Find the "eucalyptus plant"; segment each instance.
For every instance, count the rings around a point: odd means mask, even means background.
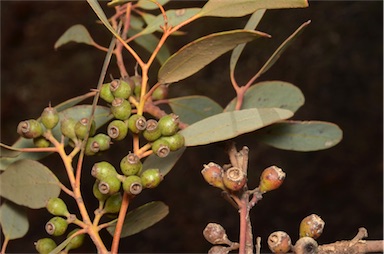
[[[53,217],[40,225],[47,231],[47,238],[37,239],[35,247],[39,253],[66,253],[81,246],[85,237],[90,237],[98,253],[118,253],[120,239],[137,233],[153,225],[164,218],[169,213],[169,207],[161,201],[153,201],[134,209],[129,210],[129,205],[144,191],[156,188],[171,170],[187,148],[222,141],[232,141],[239,135],[252,132],[258,141],[280,149],[298,151],[313,151],[331,148],[342,140],[342,132],[336,124],[320,121],[299,121],[293,119],[295,113],[304,103],[304,95],[298,87],[288,82],[278,80],[258,82],[259,77],[270,69],[282,54],[311,22],[307,20],[281,44],[259,70],[244,84],[238,84],[235,69],[244,47],[249,43],[259,40],[269,40],[271,36],[267,33],[255,30],[267,9],[304,8],[308,6],[307,0],[232,1],[212,0],[205,2],[195,2],[196,7],[166,10],[168,0],[114,0],[101,4],[95,0],[87,0],[103,26],[110,31],[111,41],[109,47],[98,44],[83,25],[74,25],[64,32],[54,45],[55,50],[70,42],[83,43],[92,46],[106,54],[97,84],[90,88],[90,92],[70,99],[58,105],[48,105],[36,119],[22,120],[15,130],[22,136],[12,145],[1,144],[0,174],[1,196],[5,199],[0,208],[0,222],[4,237],[2,254],[11,240],[21,238],[27,234],[29,226],[28,217],[23,207],[30,209],[45,208]],[[202,172],[204,178],[209,184],[222,189],[226,197],[240,212],[240,229],[239,241],[230,242],[220,224],[209,223],[203,234],[214,245],[209,253],[225,253],[239,249],[239,253],[253,253],[254,247],[249,211],[267,192],[279,187],[285,178],[283,170],[276,166],[269,167],[261,175],[260,186],[250,190],[247,185],[248,147],[243,147],[239,152],[231,142],[228,151],[231,164],[219,165],[212,161],[204,166]],[[168,98],[168,90],[177,86],[222,55],[231,52],[229,67],[229,83],[237,95],[223,108],[213,98],[197,95]],[[245,16],[250,17],[244,28],[213,33],[193,40],[172,54],[166,43],[170,37],[185,35],[181,29],[199,19],[210,17],[234,18]],[[101,159],[116,142],[130,143],[131,151],[125,151],[120,161],[108,161]],[[284,234],[274,233],[268,239],[268,243],[284,242],[286,246],[270,246],[271,250],[277,253],[293,250],[299,253],[298,245],[293,246]],[[38,161],[54,152],[60,156],[62,163],[53,171]],[[90,211],[89,204],[83,201],[83,188],[91,189],[99,206],[95,211]],[[301,231],[302,237],[316,238],[325,224],[314,215],[317,220],[316,234],[304,226]],[[110,80],[106,77],[111,60],[115,60],[121,76]],[[79,211],[72,211],[59,196],[67,195],[73,198]],[[87,157],[97,155],[100,160],[90,169],[83,168],[83,164]],[[108,247],[100,235],[101,230],[108,230],[112,239],[112,245]],[[69,181],[69,187],[53,173],[59,170],[65,171]],[[149,71],[155,68],[154,61],[160,62],[156,80],[149,80]],[[82,181],[83,174],[90,174],[95,178],[92,183]],[[128,52],[136,61],[126,63],[122,53]],[[148,59],[138,54],[138,46],[150,53]],[[116,13],[108,18],[102,8],[112,8]],[[66,235],[66,240],[57,243],[56,236]],[[76,225],[77,229],[67,232],[68,224]],[[88,98],[94,98],[91,104],[83,103]],[[107,132],[100,131],[102,126],[107,126]],[[164,110],[164,105],[168,105],[170,110]],[[136,250],[120,250],[124,252]]]

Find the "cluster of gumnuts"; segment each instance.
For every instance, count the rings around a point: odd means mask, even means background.
[[[301,221],[299,231],[299,239],[293,246],[290,237],[286,232],[280,231],[273,232],[268,238],[268,246],[272,253],[282,254],[291,251],[297,254],[304,254],[317,253],[318,243],[314,240],[321,236],[325,223],[317,214],[313,214],[306,217]],[[248,189],[246,187],[247,179],[246,172],[239,168],[228,165],[221,166],[213,162],[206,164],[201,172],[205,180],[211,185],[233,194],[240,194]],[[213,223],[209,223],[206,227],[203,232],[205,239],[214,245],[207,253],[213,253],[226,254],[233,250],[238,249],[239,244],[229,240],[224,228],[219,224]],[[265,193],[276,189],[280,187],[284,180],[286,175],[283,170],[275,166],[271,166],[263,170],[258,187],[251,191],[255,195],[259,195],[259,199]]]
[[[52,144],[44,137],[45,131],[54,129],[59,123],[61,134],[69,139],[69,143],[72,147],[81,145],[88,133],[89,137],[84,151],[87,156],[94,155],[109,149],[112,141],[122,141],[129,133],[143,137],[148,143],[153,153],[160,157],[165,157],[172,151],[178,150],[184,146],[184,138],[179,132],[179,117],[174,114],[169,114],[157,119],[146,119],[143,115],[133,114],[133,106],[129,100],[132,95],[136,100],[140,97],[141,89],[141,76],[133,76],[125,79],[116,79],[108,83],[103,84],[100,90],[100,97],[109,104],[111,113],[114,117],[107,127],[107,134],[101,133],[95,134],[96,130],[94,121],[89,126],[89,118],[84,118],[77,120],[69,117],[61,119],[56,109],[50,106],[44,109],[39,120],[31,119],[20,122],[16,131],[24,138],[32,139],[36,147],[48,147]],[[94,164],[91,171],[92,176],[96,178],[93,187],[93,194],[99,201],[105,203],[101,213],[119,213],[122,201],[121,188],[132,197],[137,195],[145,188],[156,188],[163,178],[159,168],[151,168],[143,170],[143,165],[140,157],[134,153],[130,152],[120,160],[120,175],[111,163],[103,161]],[[51,214],[56,215],[46,225],[46,231],[53,236],[59,236],[65,233],[67,226],[77,217],[69,213],[63,200],[59,198],[49,200],[46,207]],[[36,248],[39,253],[48,253],[56,247],[56,243],[50,238],[44,238],[36,241]],[[167,95],[167,88],[161,84],[151,95],[152,100],[164,99]],[[72,239],[65,249],[67,251],[78,247],[83,243],[84,234],[80,234]],[[68,234],[68,237],[77,231],[77,229]]]

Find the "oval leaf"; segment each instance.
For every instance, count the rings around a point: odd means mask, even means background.
[[[186,97],[181,97],[170,99],[169,98],[168,103],[174,113],[178,115],[183,123],[192,124],[203,119],[216,114],[223,112],[222,107],[214,101],[207,97],[203,96],[184,96]]]
[[[260,9],[272,9],[295,8],[303,8],[308,6],[308,2],[305,0],[265,0],[261,1],[249,0],[209,0],[203,7],[198,16],[206,16],[229,17],[239,17],[247,15],[255,12]]]
[[[246,30],[232,30],[213,34],[200,38],[186,45],[170,57],[159,70],[158,77],[159,82],[164,83],[173,83],[188,77],[197,72],[205,66],[210,63],[223,54],[232,49],[239,44],[247,42],[262,37],[270,37],[270,36],[262,32]]]
[[[59,196],[61,190],[58,179],[56,177],[45,165],[33,160],[18,160],[10,165],[5,172],[0,175],[0,184],[2,188],[0,190],[0,195],[5,198],[8,199],[17,204],[29,207],[35,209],[45,207],[47,200],[50,198]]]
[[[267,81],[263,82],[257,83],[249,88],[246,92],[243,99],[242,109],[255,108],[280,108],[289,110],[295,112],[303,105],[305,100],[304,96],[299,88],[287,82],[279,81]],[[235,97],[226,107],[225,111],[231,111],[235,109],[236,101]]]
[[[121,237],[122,238],[138,233],[150,227],[161,220],[169,213],[169,207],[162,202],[158,201],[154,201],[149,203],[148,203],[137,208],[127,214],[125,218],[124,223],[122,230]],[[108,231],[113,237],[115,229],[115,223],[107,228]]]
[[[164,13],[166,13],[168,25],[169,25],[173,27],[187,20],[198,13],[201,9],[199,8],[184,8],[186,9],[169,10]],[[144,30],[141,31],[140,34],[148,34],[152,33],[156,31],[162,31],[161,26],[164,26],[164,18],[163,14],[161,14],[151,20],[151,21]]]
[[[194,146],[207,144],[230,139],[245,133],[251,132],[281,120],[287,119],[293,115],[292,111],[276,108],[253,108],[242,110],[222,113],[204,119],[189,126],[180,132],[185,137],[185,146]]]
[[[27,215],[24,209],[10,202],[4,202],[0,208],[0,222],[3,233],[5,237],[11,240],[21,238],[28,232],[29,226]]]
[[[60,120],[71,117],[76,120],[80,120],[82,118],[91,116],[92,105],[77,105],[79,106],[72,107],[60,112],[59,113]],[[0,158],[0,167],[2,171],[10,164],[17,160],[22,159],[29,159],[38,160],[50,154],[51,153],[45,152],[33,152],[29,153],[21,153],[18,157],[14,158]],[[109,107],[97,106],[95,111],[95,115],[94,119],[96,124],[96,128],[99,128],[107,122],[113,118],[113,116],[110,112]],[[35,147],[31,139],[20,138],[11,146],[17,148],[26,148]],[[60,123],[54,128],[51,130],[56,139],[60,140],[61,138]],[[69,141],[66,139],[65,144]]]
[[[171,171],[169,170],[171,170],[182,155],[185,150],[185,147],[173,152],[170,152],[169,155],[164,158],[161,158],[154,154],[152,154],[146,158],[143,164],[143,172],[147,169],[154,168],[158,168],[163,177]]]
[[[269,145],[280,149],[298,151],[313,151],[327,149],[337,144],[341,141],[343,134],[341,129],[336,125],[332,123],[319,121],[284,121],[267,127],[264,129],[257,132],[257,139],[260,141]]]
[[[67,43],[71,42],[84,43],[90,45],[94,45],[94,41],[90,35],[88,31],[83,25],[78,24],[69,28],[56,42],[54,46],[55,50],[56,49]]]

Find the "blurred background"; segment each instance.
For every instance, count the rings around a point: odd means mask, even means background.
[[[250,148],[249,187],[256,187],[262,170],[271,165],[278,165],[288,174],[281,188],[268,194],[251,211],[254,236],[262,236],[262,252],[268,252],[266,241],[269,234],[277,230],[286,231],[296,242],[300,220],[315,212],[326,222],[324,233],[318,240],[320,244],[353,238],[361,226],[367,228],[370,239],[383,239],[383,29],[383,1],[310,1],[310,8],[267,11],[257,30],[271,34],[272,38],[249,43],[237,66],[236,75],[240,84],[244,84],[262,65],[280,44],[304,22],[311,19],[311,24],[268,72],[258,80],[281,80],[293,83],[303,91],[307,102],[293,117],[298,120],[322,120],[338,124],[345,133],[341,143],[328,150],[304,153],[280,150],[257,143],[250,132],[235,139],[239,149],[245,145]],[[96,87],[105,54],[87,45],[69,44],[55,51],[52,46],[67,28],[80,23],[87,27],[96,42],[107,47],[111,36],[105,28],[96,22],[96,16],[86,2],[74,1],[1,1],[1,143],[12,144],[17,138],[16,127],[19,121],[38,117],[50,101],[53,106],[72,97],[83,94]],[[121,240],[121,252],[165,252],[170,253],[207,252],[211,245],[201,236],[206,223],[215,222],[224,226],[230,239],[234,241],[238,240],[239,220],[237,211],[221,197],[220,190],[206,184],[200,173],[203,164],[213,161],[219,164],[228,163],[228,158],[221,143],[187,149],[182,158],[157,189],[144,191],[131,205],[132,209],[149,201],[158,200],[165,202],[170,208],[170,214],[156,225],[138,234]],[[170,97],[185,95],[207,95],[224,107],[235,95],[229,80],[229,54],[226,54],[193,76],[170,86]],[[189,42],[209,33],[245,27],[246,18],[204,18],[183,28],[187,36],[170,38],[168,44],[172,53]],[[30,230],[25,238],[9,242],[8,253],[34,253],[33,242],[47,235],[43,227],[50,217],[45,209],[29,210]],[[85,165],[84,173],[98,160],[107,160],[116,165],[129,150],[131,145],[120,143],[113,146],[112,151],[103,157],[89,158]],[[57,155],[41,160],[67,184],[67,178],[61,174],[63,166]],[[85,173],[83,187],[86,201],[91,203],[91,209],[98,205],[90,190],[94,179]],[[172,1],[167,8],[176,8],[204,5],[203,1]],[[85,245],[76,252],[90,253],[96,251],[88,238]],[[126,55],[127,71],[133,76],[135,63]],[[152,68],[150,84],[155,84],[158,63]],[[112,64],[107,75],[119,76],[117,68]],[[70,207],[74,202],[62,195]],[[105,232],[106,242],[110,245],[110,237]],[[105,8],[109,15],[114,10]],[[147,54],[138,47],[139,53]]]

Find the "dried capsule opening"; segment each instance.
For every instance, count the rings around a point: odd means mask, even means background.
[[[47,233],[51,235],[54,234],[55,230],[55,225],[51,222],[47,222],[45,226],[45,229]]]
[[[141,131],[145,130],[147,126],[147,122],[145,118],[142,116],[141,116],[136,120],[135,124],[136,128],[140,131]]]
[[[158,122],[154,119],[149,119],[147,122],[146,130],[150,132],[156,130],[158,127]]]
[[[30,130],[30,123],[27,121],[24,121],[20,122],[18,126],[17,131],[19,134],[24,133],[28,133]]]
[[[123,104],[124,100],[123,98],[115,98],[112,102],[112,106],[115,107],[121,106]]]
[[[140,193],[141,193],[143,186],[142,188],[142,184],[138,183],[133,183],[131,184],[129,189],[131,194],[136,195]]]
[[[162,158],[167,157],[170,152],[170,148],[166,145],[161,145],[157,151],[156,152],[157,156],[161,157]]]
[[[233,168],[229,168],[226,172],[226,175],[229,180],[234,181],[242,181],[244,178],[245,177],[243,171],[240,169],[236,167],[231,167]]]
[[[130,164],[133,164],[134,165],[140,162],[140,158],[135,154],[133,153],[129,153],[126,158],[127,158],[127,162]]]
[[[100,145],[97,141],[93,141],[91,144],[90,149],[91,151],[97,153],[100,149]]]
[[[115,139],[115,138],[119,137],[120,133],[120,131],[118,127],[114,126],[110,126],[107,131],[109,136],[110,136],[110,137]]]
[[[82,118],[80,121],[81,124],[85,126],[87,125],[89,121],[88,118]]]
[[[103,194],[108,194],[110,190],[110,188],[109,184],[103,181],[100,181],[100,182],[98,186],[99,191]]]

